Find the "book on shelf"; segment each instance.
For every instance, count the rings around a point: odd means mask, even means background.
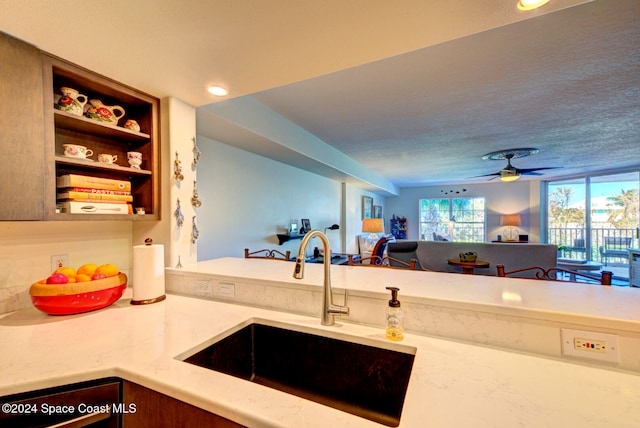
[[[121,191],[104,189],[100,189],[85,187],[71,187],[64,190],[65,191],[82,192],[96,194],[122,195],[131,195],[131,192],[125,191]]]
[[[131,181],[110,179],[97,177],[72,174],[68,174],[57,177],[57,188],[70,188],[74,187],[85,188],[109,190],[129,192],[131,191]]]
[[[128,192],[120,192],[128,194],[108,194],[88,192],[83,192],[70,190],[61,193],[57,193],[57,200],[74,200],[86,202],[86,201],[95,202],[132,202],[134,197]]]
[[[132,205],[123,201],[109,202],[102,202],[90,201],[86,202],[82,201],[69,201],[57,203],[63,213],[68,213],[77,214],[81,213],[88,214],[133,214]]]

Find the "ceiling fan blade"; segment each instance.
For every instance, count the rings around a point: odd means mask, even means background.
[[[561,167],[543,167],[541,168],[527,168],[519,169],[521,173],[522,174],[533,175],[535,174],[530,174],[536,171],[546,170],[550,169],[554,169],[563,168]],[[542,174],[538,174],[536,175],[540,175]]]
[[[532,171],[528,171],[526,172],[521,172],[521,175],[526,175],[541,176],[544,174]]]
[[[471,177],[467,177],[470,179],[475,178],[489,177],[494,176],[493,178],[500,176],[500,172],[495,173],[476,176]]]

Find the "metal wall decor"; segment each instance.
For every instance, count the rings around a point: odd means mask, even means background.
[[[182,227],[184,223],[184,216],[181,210],[181,207],[180,200],[178,197],[177,202],[177,207],[175,211],[174,210],[174,214],[176,218],[176,223],[178,227]]]
[[[196,180],[194,180],[193,195],[191,199],[192,206],[196,207],[200,207],[202,204],[202,203],[199,198],[197,190],[197,184]]]
[[[192,168],[195,170],[199,161],[201,156],[201,152],[197,146],[196,139],[195,137],[192,138],[193,144],[193,159]]]
[[[181,257],[182,256],[178,255],[178,262],[176,266],[177,269],[182,269],[183,267],[182,263],[181,262]]]
[[[179,159],[179,155],[177,151],[175,152],[174,171],[174,176],[175,180],[180,181],[182,181],[184,178],[182,171],[181,161]]]
[[[194,244],[195,244],[199,236],[199,231],[196,225],[196,216],[193,216],[192,221],[192,222],[191,242]]]
[[[467,190],[468,189],[464,188],[460,190],[453,190],[444,191],[446,190],[441,190],[441,193],[443,193],[446,195],[450,193],[453,194],[453,193],[458,194],[466,192]]]

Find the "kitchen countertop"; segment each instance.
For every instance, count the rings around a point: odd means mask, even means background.
[[[340,322],[334,327],[325,327],[315,318],[168,294],[166,301],[146,306],[130,306],[130,289],[126,295],[112,306],[95,312],[70,316],[50,317],[32,308],[0,315],[0,396],[9,394],[108,376],[118,376],[174,397],[251,427],[375,427],[381,425],[325,406],[255,384],[178,361],[175,357],[248,319],[261,318],[366,338],[387,343],[382,329]],[[572,363],[417,335],[408,334],[400,345],[416,347],[417,353],[401,419],[400,427],[527,427],[640,427],[640,376]]]

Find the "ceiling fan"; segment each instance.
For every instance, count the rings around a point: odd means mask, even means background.
[[[493,152],[486,154],[481,158],[484,160],[507,160],[507,165],[498,172],[474,177],[472,178],[494,176],[494,178],[498,177],[503,181],[514,181],[519,179],[521,175],[543,175],[535,171],[560,168],[559,167],[525,168],[521,169],[514,167],[511,163],[511,159],[525,157],[539,152],[539,150],[534,148],[519,148],[517,149],[510,149]]]

